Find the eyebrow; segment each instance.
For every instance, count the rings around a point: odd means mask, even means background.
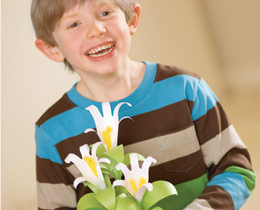
[[[63,22],[67,20],[67,19],[74,18],[77,16],[77,12],[74,12],[65,16],[63,15],[62,18],[58,21],[58,25],[59,27],[62,23]],[[98,7],[102,7],[108,4],[114,7],[116,5],[112,2],[114,1],[108,0],[101,0],[101,2],[96,6]],[[80,5],[76,5],[79,6],[80,8]],[[65,14],[67,12],[63,13]]]

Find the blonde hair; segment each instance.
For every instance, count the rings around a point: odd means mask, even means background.
[[[86,0],[32,0],[31,9],[31,18],[32,22],[35,32],[37,38],[43,40],[51,46],[58,46],[52,34],[58,21],[60,20],[64,13],[78,4],[83,4]],[[113,0],[116,5],[124,12],[127,23],[133,18],[134,10],[133,12],[135,0]],[[74,70],[70,63],[65,59],[64,62],[66,67],[68,67],[71,71],[75,71]]]

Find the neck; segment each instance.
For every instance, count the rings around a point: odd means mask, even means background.
[[[98,75],[92,76],[88,75],[84,76],[80,75],[81,79],[76,87],[79,93],[85,97],[91,100],[103,102],[119,100],[128,96],[133,92],[134,92],[141,82],[143,78],[145,70],[145,65],[142,63],[129,60],[128,62],[121,66],[112,73],[105,75]]]

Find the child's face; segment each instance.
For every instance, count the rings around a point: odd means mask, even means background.
[[[110,73],[115,70],[127,59],[131,41],[131,36],[137,29],[136,19],[127,24],[124,13],[111,1],[107,0],[90,0],[81,5],[78,5],[65,13],[58,23],[53,33],[54,38],[56,41],[58,46],[56,47],[61,56],[67,59],[69,63],[73,66],[78,73],[83,72],[102,74]]]

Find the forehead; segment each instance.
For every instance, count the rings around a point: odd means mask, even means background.
[[[112,4],[116,3],[112,0],[62,0],[62,8],[63,14],[69,11],[77,6],[78,7],[82,6],[83,4],[88,3],[94,2],[94,3],[99,5],[100,4],[107,3],[105,2],[110,3],[114,3]]]

